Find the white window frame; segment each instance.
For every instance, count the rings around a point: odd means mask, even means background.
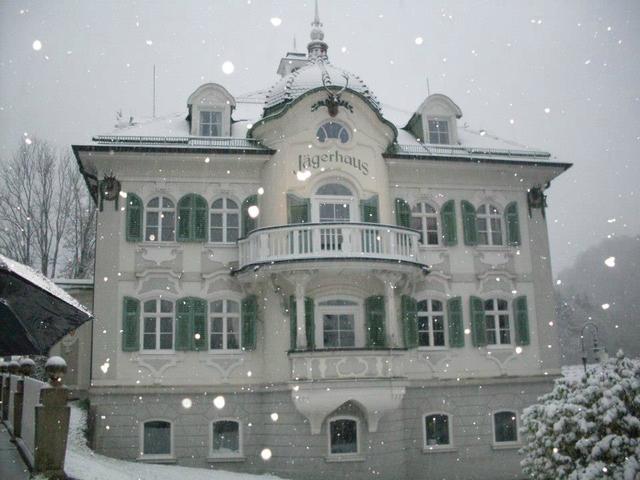
[[[339,415],[330,417],[327,421],[327,459],[334,461],[347,461],[360,460],[362,459],[361,436],[362,431],[360,418],[352,415]],[[348,420],[356,422],[356,445],[357,451],[354,453],[332,453],[331,434],[331,423],[340,420]]]
[[[244,460],[243,437],[243,425],[239,418],[231,417],[214,418],[209,424],[209,447],[208,460],[214,462],[223,462],[240,461]],[[230,454],[220,453],[216,453],[213,449],[213,425],[216,423],[221,421],[234,422],[238,424],[238,452]]]
[[[422,200],[417,202],[414,206],[421,205],[421,212],[414,212],[412,206],[411,213],[411,217],[420,219],[421,226],[420,230],[422,234],[422,240],[421,245],[428,247],[436,247],[441,246],[441,225],[439,213],[439,208],[435,207],[431,201]],[[436,236],[437,242],[434,244],[428,244],[428,238],[427,219],[430,218],[435,218],[436,222]],[[434,213],[426,213],[424,206],[427,205],[433,209]]]
[[[229,196],[221,196],[214,198],[209,209],[208,228],[208,237],[209,243],[220,245],[224,244],[235,245],[238,241],[228,241],[228,228],[237,228],[238,232],[237,239],[241,238],[241,203],[236,199]],[[211,237],[212,226],[211,217],[212,214],[222,214],[222,227],[215,227],[222,229],[222,241],[214,241]],[[228,214],[236,214],[238,217],[238,227],[228,227]],[[214,209],[212,204],[221,199],[223,200],[223,209]],[[238,207],[235,209],[226,207],[228,200],[233,201]]]
[[[143,299],[139,299],[141,308],[140,309],[140,352],[144,354],[152,354],[175,353],[175,338],[176,316],[176,300],[171,298],[166,298],[162,296],[152,296]],[[167,301],[171,303],[173,309],[171,313],[172,321],[172,349],[160,349],[160,335],[161,318],[169,316],[160,312],[161,304],[162,301]],[[156,341],[156,349],[144,349],[145,323],[145,317],[151,317],[152,315],[155,319],[156,325],[155,337]],[[144,304],[152,300],[156,302],[156,311],[152,313],[146,314],[144,310]]]
[[[169,196],[164,194],[151,196],[144,204],[144,236],[143,241],[150,243],[171,243],[176,242],[177,218],[177,202]],[[162,224],[165,212],[169,212],[173,213],[173,238],[166,240],[162,237]],[[148,225],[148,213],[152,213],[154,212],[158,213],[158,225],[154,227],[157,231],[153,234],[157,237],[153,240],[150,240],[147,233]],[[162,207],[164,198],[170,201],[174,204],[173,208]],[[149,207],[148,204],[156,198],[159,198],[159,207]]]
[[[207,348],[210,354],[238,354],[243,353],[242,342],[242,300],[233,296],[219,296],[209,300],[207,307],[208,311],[207,324]],[[238,320],[239,340],[239,346],[236,350],[227,348],[228,344],[228,340],[227,323],[229,318],[235,317],[235,314],[229,315],[227,304],[230,300],[238,304],[238,311],[237,316]],[[212,323],[213,317],[223,317],[223,329],[222,333],[223,343],[223,348],[217,349],[211,349]],[[213,312],[211,304],[218,301],[223,301],[223,312]]]
[[[220,137],[224,137],[224,109],[214,108],[202,108],[198,110],[198,136],[211,138]],[[202,130],[204,125],[217,125],[209,122],[205,123],[202,122],[202,113],[220,113],[219,135],[203,135]]]
[[[511,347],[514,343],[514,335],[513,316],[511,313],[511,302],[505,297],[497,295],[494,295],[483,298],[484,321],[483,326],[485,330],[485,335],[487,335],[486,317],[490,315],[493,317],[493,329],[496,333],[496,343],[489,343],[489,339],[487,337],[487,347]],[[501,343],[500,336],[500,332],[499,315],[507,315],[509,330],[509,343]],[[485,310],[485,303],[490,300],[492,300],[496,309],[492,310]],[[498,301],[505,301],[507,305],[505,310],[498,310]]]
[[[423,450],[423,452],[440,451],[450,451],[455,449],[453,438],[452,419],[452,415],[446,412],[440,411],[432,411],[434,412],[429,412],[422,415]],[[443,415],[447,416],[448,420],[447,422],[449,439],[449,443],[445,444],[429,445],[428,443],[426,421],[427,418],[435,415]]]
[[[484,202],[476,208],[476,228],[478,239],[478,246],[505,246],[505,229],[502,215],[503,209],[495,203],[489,202]],[[486,227],[487,243],[480,243],[480,230],[478,227],[478,219],[484,219],[486,222]],[[491,219],[498,220],[500,227],[499,231],[500,235],[501,243],[494,243],[493,234],[497,232],[497,229],[493,229]],[[484,205],[486,214],[478,213],[478,212]],[[497,213],[492,213],[492,207],[496,209]]]
[[[315,343],[318,348],[336,349],[341,350],[341,349],[348,350],[354,348],[363,348],[365,345],[363,303],[361,299],[346,295],[323,297],[317,299],[314,306],[315,336]],[[324,327],[323,314],[343,314],[345,313],[354,315],[354,347],[324,347]],[[322,303],[335,300],[341,300],[354,302],[354,305],[345,305],[341,306],[327,305],[321,305]]]
[[[427,137],[425,143],[429,144],[440,145],[450,145],[452,141],[451,123],[448,118],[433,116],[435,117],[427,117],[426,133]],[[448,142],[441,142],[440,138],[443,134],[439,129],[437,132],[438,142],[431,142],[431,132],[429,122],[435,122],[439,123],[446,124],[447,128],[447,134],[446,132]]]
[[[521,445],[520,438],[520,421],[519,416],[517,410],[513,410],[505,408],[505,409],[496,410],[491,413],[492,435],[492,445],[494,449],[507,448],[516,448]],[[516,441],[496,441],[496,414],[504,412],[508,412],[514,414],[515,418],[516,426],[515,430],[516,434]]]
[[[138,461],[157,461],[168,460],[175,461],[174,444],[174,421],[164,418],[152,418],[140,422],[139,437],[139,454]],[[170,424],[170,453],[166,454],[144,454],[144,430],[145,424],[151,422],[164,422]]]
[[[418,330],[418,348],[428,350],[438,350],[447,349],[449,344],[448,331],[447,302],[443,299],[437,296],[427,296],[416,299],[417,301],[416,305],[422,301],[429,301],[429,312],[425,315],[420,315],[420,311],[417,309],[416,318],[416,323],[420,317],[427,317],[429,326],[429,337],[431,345],[427,346],[419,344],[419,336],[420,330]],[[444,345],[434,345],[433,324],[433,319],[434,313],[432,304],[433,300],[441,302],[442,308],[441,316],[443,317],[444,341]]]

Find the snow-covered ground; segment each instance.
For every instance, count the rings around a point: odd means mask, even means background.
[[[255,475],[235,473],[218,470],[138,463],[115,459],[94,453],[87,445],[83,432],[83,428],[86,424],[86,412],[72,404],[71,409],[71,416],[65,465],[65,472],[72,478],[79,480],[204,480],[277,480],[281,477],[270,475]],[[37,476],[33,480],[44,480],[44,477]]]

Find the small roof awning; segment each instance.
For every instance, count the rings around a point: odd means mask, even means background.
[[[26,266],[0,255],[0,356],[17,355],[47,355],[51,347],[67,334],[93,318],[92,314],[67,293],[41,274]]]

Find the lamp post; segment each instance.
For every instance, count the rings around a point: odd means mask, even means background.
[[[591,327],[596,331],[593,335],[593,350],[596,361],[599,362],[606,359],[606,352],[603,347],[600,347],[598,341],[598,328],[596,324],[592,322],[586,322],[582,328],[581,333],[581,342],[582,360],[585,373],[587,372],[587,352],[585,348],[584,335],[587,327]]]

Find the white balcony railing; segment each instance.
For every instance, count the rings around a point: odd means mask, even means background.
[[[399,227],[367,223],[317,223],[315,224],[298,224],[259,229],[252,232],[244,239],[239,240],[239,269],[251,265],[283,261],[314,259],[333,259],[348,258],[377,259],[418,263],[419,232]]]
[[[289,353],[292,380],[323,380],[357,378],[396,378],[405,376],[403,361],[406,352],[398,350],[374,350],[356,349],[354,350],[345,350],[294,352]]]

